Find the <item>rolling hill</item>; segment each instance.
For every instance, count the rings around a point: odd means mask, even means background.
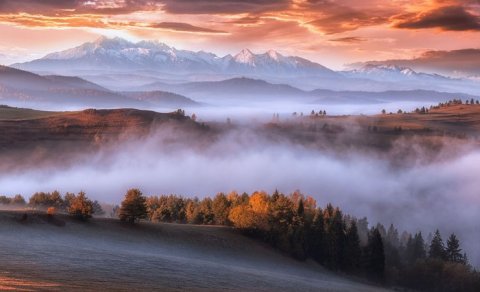
[[[53,76],[41,76],[30,72],[8,67],[0,66],[0,100],[7,102],[19,104],[27,102],[31,104],[40,103],[56,106],[92,106],[96,107],[115,106],[121,105],[126,106],[138,106],[141,104],[102,87],[77,77]]]
[[[176,108],[192,106],[199,106],[198,103],[186,97],[181,95],[158,91],[152,92],[115,92],[94,83],[75,76],[69,76],[49,75],[43,76],[26,71],[4,66],[0,66],[0,102],[6,103],[17,106],[31,106],[52,107],[56,109],[64,107],[93,107],[97,108],[106,107],[135,107],[142,108],[157,107]]]
[[[146,102],[154,106],[167,107],[173,108],[194,107],[201,106],[201,104],[189,98],[182,95],[177,94],[163,91],[140,91],[138,92],[121,92],[122,95],[139,101]]]
[[[7,151],[13,150],[39,148],[44,147],[49,148],[64,147],[63,143],[70,143],[72,149],[85,146],[105,144],[118,139],[141,136],[147,134],[157,126],[167,123],[178,123],[186,128],[197,125],[187,117],[176,113],[159,113],[150,111],[131,109],[120,109],[102,110],[90,109],[81,111],[59,112],[52,112],[2,106],[0,110],[0,130],[2,134],[0,141],[0,150]]]
[[[95,219],[86,223],[77,221],[65,216],[57,215],[54,224],[43,214],[28,212],[25,220],[21,220],[23,212],[1,211],[0,216],[0,255],[2,262],[0,269],[0,279],[4,287],[39,290],[44,289],[57,291],[66,290],[88,291],[111,290],[123,291],[132,290],[194,291],[201,290],[218,291],[222,290],[245,291],[318,291],[322,290],[335,291],[382,291],[383,289],[354,281],[334,274],[311,262],[304,263],[296,261],[234,231],[224,227],[169,224],[140,223],[135,226],[125,225],[114,219]]]

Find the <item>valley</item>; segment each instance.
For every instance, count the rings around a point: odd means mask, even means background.
[[[478,34],[480,26],[480,11],[476,1],[230,1],[143,1],[74,1],[0,0],[0,235],[0,290],[27,291],[264,291],[480,291],[479,207],[480,139],[480,88]]]

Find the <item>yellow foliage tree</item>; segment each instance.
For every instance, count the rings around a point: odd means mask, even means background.
[[[252,209],[249,205],[239,205],[233,208],[232,208],[229,214],[229,220],[233,223],[236,228],[245,229],[253,228],[255,225],[255,214]]]

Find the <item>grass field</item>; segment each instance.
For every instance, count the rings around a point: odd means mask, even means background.
[[[0,256],[2,264],[0,268],[0,289],[61,290],[94,291],[102,290],[131,291],[135,290],[190,291],[338,291],[375,291],[381,289],[341,277],[325,270],[313,262],[299,262],[264,245],[237,233],[230,228],[206,226],[142,223],[135,226],[125,225],[114,219],[95,219],[86,223],[76,221],[67,217],[58,217],[53,221],[48,221],[45,215],[28,214],[27,220],[21,220],[23,212],[3,210],[0,214]]]

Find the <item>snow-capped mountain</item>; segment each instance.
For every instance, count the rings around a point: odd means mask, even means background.
[[[415,71],[410,68],[387,64],[367,64],[359,68],[348,71],[341,72],[347,77],[360,78],[365,78],[374,80],[385,81],[430,81],[447,81],[452,79],[436,74],[419,73]]]
[[[103,37],[95,41],[83,44],[77,47],[63,51],[49,54],[40,59],[25,63],[16,64],[12,67],[33,71],[64,72],[69,69],[73,73],[88,70],[116,71],[149,70],[174,74],[179,73],[190,73],[240,74],[251,75],[296,76],[338,76],[335,72],[321,65],[299,57],[290,57],[284,56],[275,51],[271,50],[263,54],[255,54],[246,48],[234,56],[230,55],[220,57],[212,53],[202,51],[196,52],[185,50],[179,50],[157,41],[143,41],[135,43],[119,38],[109,38]]]

